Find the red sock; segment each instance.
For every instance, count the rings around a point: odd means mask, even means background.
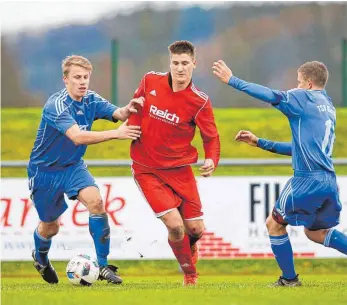
[[[185,274],[192,274],[196,273],[196,269],[192,262],[192,258],[191,253],[189,237],[186,233],[181,241],[168,241],[177,259],[182,269]]]

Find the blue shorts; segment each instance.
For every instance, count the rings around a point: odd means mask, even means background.
[[[289,180],[282,191],[274,207],[275,214],[280,214],[285,222],[293,226],[303,226],[310,230],[315,230],[331,228],[339,224],[339,217],[342,206],[339,199],[338,188],[335,174],[321,171],[312,172],[300,171],[295,171],[294,177]]]
[[[64,212],[68,206],[64,198],[64,192],[68,197],[70,199],[76,199],[80,190],[90,186],[97,186],[93,177],[87,169],[87,166],[82,162],[62,169],[56,170],[54,168],[50,169],[42,169],[35,166],[28,166],[29,188],[31,194],[31,198],[38,213],[40,220],[44,222],[52,222],[58,219]]]

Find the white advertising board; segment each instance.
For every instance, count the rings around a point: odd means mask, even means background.
[[[281,177],[254,176],[250,177],[214,177],[206,179],[197,178],[199,190],[203,204],[206,232],[200,243],[200,253],[202,258],[256,258],[272,256],[269,240],[266,232],[265,221],[266,216],[271,210],[279,194],[289,177]],[[105,204],[111,229],[111,251],[109,259],[166,259],[175,258],[167,242],[167,232],[163,224],[156,218],[131,177],[110,178],[96,178]],[[33,242],[33,233],[39,221],[35,208],[29,198],[28,184],[27,179],[1,179],[1,260],[31,260],[31,251],[34,247]],[[93,242],[88,230],[88,213],[86,209],[79,201],[68,201],[69,208],[60,218],[61,226],[59,234],[54,237],[49,257],[54,260],[66,260],[78,253],[83,253],[95,256]],[[288,231],[296,257],[334,257],[343,256],[339,252],[314,243],[308,240],[304,234],[302,227],[289,227]],[[347,176],[339,176],[338,181],[340,188],[340,197],[343,207],[338,228],[347,234]]]

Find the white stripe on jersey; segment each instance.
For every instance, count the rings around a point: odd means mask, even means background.
[[[64,101],[66,98],[68,94],[68,93],[65,89],[56,97],[55,101],[54,101],[57,114],[57,116],[62,112],[63,108],[62,109]]]
[[[312,171],[312,170],[309,164],[308,160],[307,160],[302,147],[301,140],[301,117],[299,120],[298,132],[299,140],[300,151],[301,150],[304,160],[310,171]]]
[[[291,92],[299,90],[304,90],[300,88],[294,88],[292,89],[291,89],[287,91],[288,93]]]
[[[194,118],[195,121],[197,117],[200,112],[205,106],[207,104],[208,100],[207,99],[201,108],[200,108]]]
[[[60,111],[59,115],[63,112],[64,104],[64,103],[66,99],[67,95],[65,97],[60,99],[59,102]]]
[[[146,75],[148,74],[152,74],[157,75],[164,76],[168,74],[168,72],[161,72],[149,71],[151,72],[147,72]]]
[[[66,110],[73,104],[73,101],[71,101],[71,102],[68,106],[64,108],[60,114],[58,115],[54,121],[55,122],[56,122],[60,115]]]
[[[63,89],[55,99],[54,101],[57,115],[61,112],[60,103],[60,101],[62,98],[65,99],[68,93],[67,92],[65,88],[64,91]]]
[[[43,133],[40,144],[31,152],[35,152],[39,147],[41,147],[42,144],[44,139],[46,129],[47,125],[47,123],[46,123],[44,128]]]
[[[202,98],[203,100],[207,101],[208,99],[208,98],[207,94],[203,92],[198,90],[193,83],[191,86],[191,90],[196,94]]]

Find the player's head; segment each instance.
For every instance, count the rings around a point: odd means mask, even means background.
[[[177,82],[182,84],[190,82],[192,75],[194,69],[196,65],[195,52],[195,47],[192,43],[188,41],[183,40],[181,41],[177,41],[173,43],[168,47],[170,55],[170,68],[172,79]]]
[[[88,89],[92,70],[92,66],[88,59],[82,56],[72,55],[67,57],[63,60],[62,64],[63,80],[69,93],[73,99],[80,100],[86,93]]]
[[[322,62],[314,61],[310,61],[312,62],[307,62],[300,66],[298,70],[298,88],[305,89],[324,89],[328,80],[329,73],[327,68]]]

